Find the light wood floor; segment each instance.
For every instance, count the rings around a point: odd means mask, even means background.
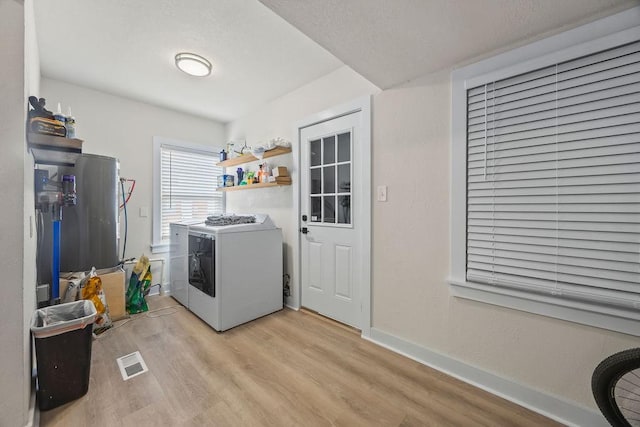
[[[533,426],[556,425],[553,421],[364,340],[354,331],[313,314],[284,310],[219,334],[170,298],[170,297],[149,297],[151,311],[120,324],[94,341],[89,392],[82,398],[61,407],[40,414],[40,426],[90,426],[308,426],[340,425],[345,426]],[[141,353],[150,371],[126,382],[122,380],[115,359],[137,350]]]

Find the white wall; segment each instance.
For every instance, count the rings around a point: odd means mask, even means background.
[[[37,280],[36,263],[37,240],[35,234],[35,223],[34,164],[34,160],[32,154],[26,154],[24,161],[24,206],[23,239],[24,244],[23,253],[23,316],[24,322],[23,345],[23,386],[28,400],[30,392],[35,391],[31,375],[32,371],[30,324],[31,317],[36,306],[36,284]],[[40,66],[34,14],[34,0],[25,0],[25,85],[23,99],[23,104],[31,96],[39,96],[40,90]]]
[[[43,78],[41,92],[47,100],[47,105],[54,109],[59,101],[65,113],[69,105],[77,123],[77,137],[84,140],[83,152],[115,157],[120,160],[120,177],[136,179],[136,187],[128,205],[128,232],[126,258],[139,257],[144,253],[151,258],[165,257],[161,254],[151,254],[150,247],[152,237],[152,136],[159,136],[206,145],[222,146],[225,140],[223,123],[189,115],[112,95],[56,80]],[[121,213],[121,256],[124,233],[123,218]],[[140,208],[147,208],[149,217],[140,217]],[[168,275],[166,271],[164,281],[168,283]]]
[[[424,77],[398,88],[386,90],[374,96],[373,108],[372,187],[388,185],[388,202],[372,202],[372,326],[379,330],[533,389],[557,396],[583,407],[595,409],[590,389],[590,380],[593,369],[605,357],[617,351],[638,345],[637,338],[586,326],[451,297],[446,280],[449,270],[449,164],[451,89],[449,71]],[[346,67],[269,104],[253,114],[227,125],[229,139],[245,137],[251,142],[280,135],[292,140],[293,124],[303,117],[364,94],[378,92],[376,88],[361,79]],[[291,190],[281,188],[269,190],[251,190],[230,194],[226,202],[229,209],[241,211],[266,211],[283,228],[289,256],[286,262],[290,266],[290,249],[297,246],[298,234]],[[277,161],[295,169],[292,158]],[[327,90],[332,87],[339,89],[338,93]]]
[[[0,222],[2,226],[2,238],[0,246],[0,270],[2,274],[2,285],[0,289],[0,417],[3,426],[21,426],[27,423],[31,385],[31,371],[29,321],[35,306],[35,240],[30,231],[33,218],[33,181],[31,156],[27,152],[24,128],[26,117],[26,95],[38,93],[39,70],[33,15],[32,0],[23,2],[9,1],[0,2],[0,48],[3,58],[0,68],[0,92],[4,99],[0,106],[0,140],[2,144],[2,155],[0,159],[0,182],[4,182],[2,194],[4,208],[0,212]]]
[[[449,164],[451,87],[450,74],[446,73],[426,77],[405,87],[387,90],[375,97],[374,106],[373,186],[388,184],[388,203],[373,202],[373,327],[527,386],[569,399],[582,405],[595,408],[590,388],[590,379],[594,368],[600,361],[614,352],[639,345],[637,338],[617,333],[499,307],[450,297],[446,280],[449,269]]]
[[[296,136],[294,126],[296,122],[330,107],[341,104],[362,96],[378,92],[378,88],[350,69],[345,66],[266,105],[246,116],[227,124],[227,140],[246,139],[248,145],[258,144],[276,137],[281,137],[293,143]],[[227,212],[247,213],[256,212],[269,214],[278,227],[282,228],[285,248],[284,271],[291,276],[291,286],[293,291],[298,278],[293,277],[292,259],[292,250],[297,247],[298,235],[296,213],[293,204],[293,187],[276,187],[278,188],[259,189],[227,193]],[[266,159],[271,166],[287,166],[296,179],[297,170],[291,154]],[[258,161],[247,166],[256,171]],[[288,299],[288,304],[294,304],[295,294]],[[226,172],[235,174],[235,168]]]
[[[590,375],[599,361],[616,351],[638,345],[637,338],[572,323],[451,297],[446,283],[449,261],[449,163],[451,85],[449,72],[424,77],[407,85],[383,92],[345,67],[270,103],[227,126],[225,140],[246,138],[249,144],[279,136],[294,141],[294,123],[306,116],[366,94],[376,93],[373,106],[373,186],[388,185],[388,202],[373,202],[372,259],[373,304],[372,319],[375,328],[524,385],[569,400],[586,407],[595,408],[590,391]],[[79,134],[86,139],[86,151],[116,156],[122,159],[122,175],[139,178],[141,186],[132,200],[132,213],[142,206],[150,206],[150,188],[150,165],[139,165],[150,152],[150,138],[154,134],[215,144],[222,138],[219,125],[184,116],[186,121],[199,123],[188,126],[192,132],[174,124],[173,113],[59,82],[44,80],[42,93],[53,103],[59,100],[72,106],[78,121]],[[291,274],[291,249],[297,246],[298,235],[291,187],[227,193],[227,209],[238,212],[267,212],[283,230],[287,250],[286,269]],[[148,250],[150,219],[135,218],[130,227],[143,229],[132,241],[130,254]],[[272,164],[283,164],[294,170],[296,166],[289,155],[273,159]]]

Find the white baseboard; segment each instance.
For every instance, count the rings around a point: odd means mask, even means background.
[[[28,411],[27,418],[27,422],[24,427],[39,427],[39,418],[40,413],[36,405],[36,398],[35,385],[31,393]]]
[[[598,412],[556,396],[539,391],[522,384],[514,382],[421,346],[372,327],[370,335],[361,337],[372,342],[472,385],[564,424],[571,426],[600,426],[605,427],[609,425],[603,416]]]

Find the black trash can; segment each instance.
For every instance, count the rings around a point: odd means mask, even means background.
[[[90,373],[93,323],[96,315],[95,305],[89,299],[74,302],[46,307],[35,311],[31,323],[31,329],[35,342],[37,369],[37,398],[40,411],[49,410],[76,399],[85,395],[88,390]]]

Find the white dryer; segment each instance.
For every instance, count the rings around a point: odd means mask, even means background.
[[[202,223],[188,226],[187,247],[187,267],[186,294],[179,285],[176,299],[217,331],[224,331],[238,325],[282,309],[283,305],[283,291],[282,287],[283,265],[282,232],[267,215],[255,214],[256,223],[219,226],[209,226]],[[181,236],[175,236],[181,243],[178,247],[184,247],[185,239]],[[172,230],[172,240],[174,237],[174,229],[178,230],[177,224]],[[183,283],[172,276],[172,282]],[[178,274],[185,276],[180,269]],[[182,233],[185,229],[183,224]]]

